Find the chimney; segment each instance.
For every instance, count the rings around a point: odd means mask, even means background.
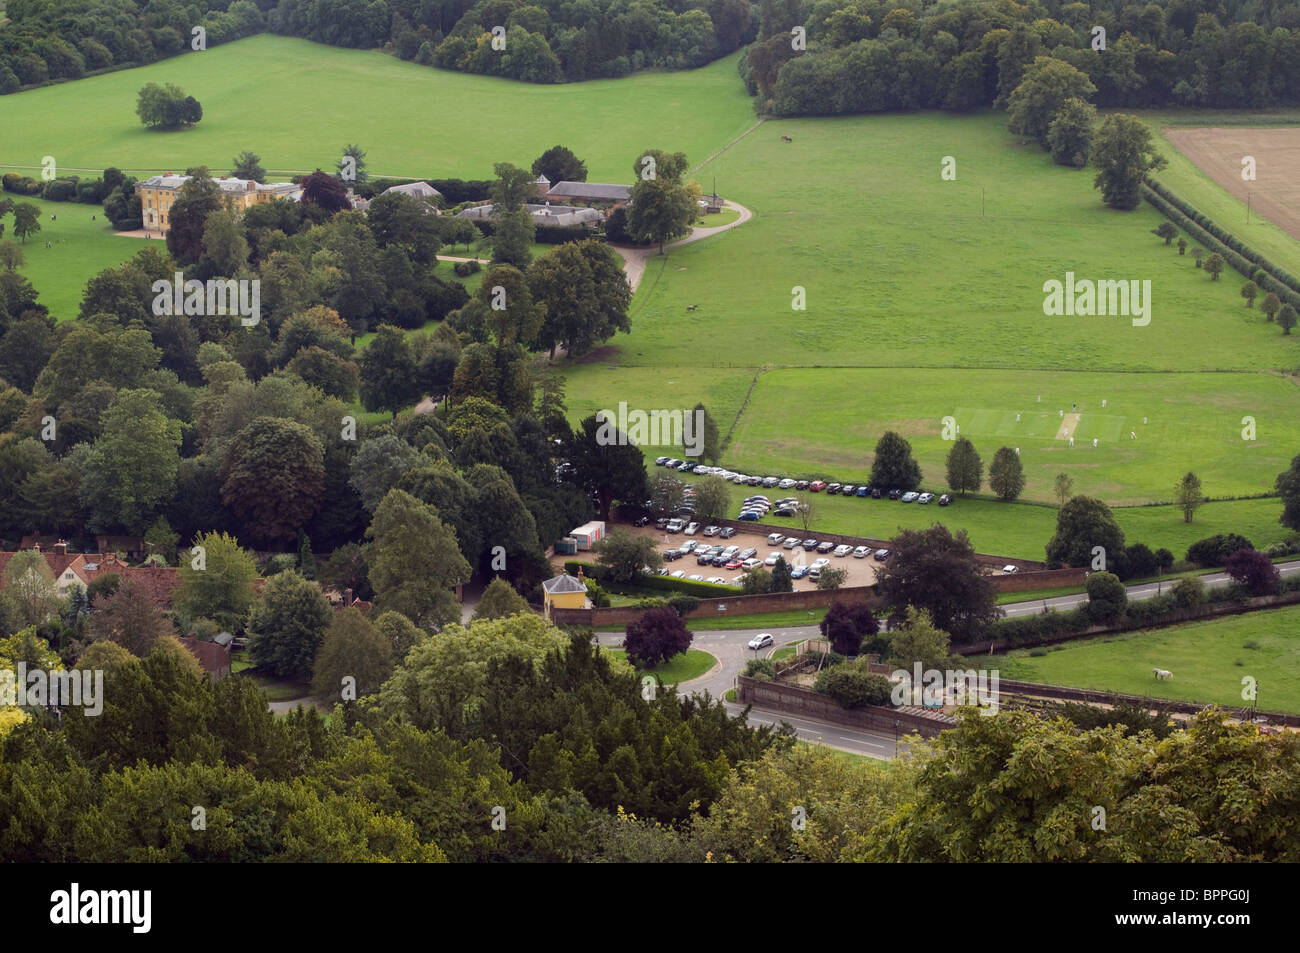
[[[115,552],[110,551],[104,555],[102,562],[107,565],[111,565],[116,563],[116,557]]]
[[[579,582],[585,584],[584,576],[582,567],[579,566],[577,577],[576,577]]]
[[[353,604],[354,590],[349,587],[344,589],[343,597],[343,603],[345,607]]]
[[[54,550],[55,554],[66,555],[67,551],[67,544],[65,540],[59,539],[54,546]]]

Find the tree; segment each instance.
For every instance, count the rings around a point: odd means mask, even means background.
[[[845,709],[855,709],[870,706],[881,706],[889,704],[891,697],[891,683],[884,675],[874,674],[851,665],[835,665],[820,671],[813,690],[829,696]]]
[[[693,183],[688,187],[660,175],[652,179],[638,179],[631,190],[632,196],[626,215],[627,229],[636,241],[657,244],[662,255],[666,242],[688,233],[698,213],[699,187]]]
[[[1054,568],[1062,564],[1075,567],[1092,565],[1094,547],[1102,547],[1109,558],[1115,558],[1124,548],[1124,533],[1117,525],[1108,506],[1099,500],[1085,496],[1076,496],[1063,505],[1058,513],[1056,533],[1045,549],[1049,568]]]
[[[1175,561],[1173,553],[1167,548],[1162,547],[1155,550],[1154,554],[1157,562],[1157,566],[1159,574],[1165,574],[1171,569]]]
[[[1296,326],[1297,322],[1297,309],[1289,303],[1282,306],[1278,313],[1277,320],[1278,324],[1283,328],[1283,333],[1289,335],[1292,328]]]
[[[204,237],[208,218],[225,207],[225,200],[219,185],[212,179],[205,168],[198,168],[181,187],[168,212],[167,250],[178,264],[186,265],[198,263],[205,255]]]
[[[234,178],[252,180],[261,183],[265,183],[269,176],[260,163],[260,156],[250,151],[244,150],[232,160],[234,167],[229,175]]]
[[[35,550],[22,550],[12,556],[3,569],[4,598],[16,612],[20,628],[39,625],[57,613],[61,602],[52,572],[45,557]]]
[[[806,534],[815,518],[817,510],[815,502],[813,498],[805,498],[797,502],[794,507],[796,517],[799,521],[801,527]]]
[[[333,614],[315,657],[312,681],[313,693],[319,697],[352,700],[376,693],[392,673],[394,666],[393,647],[383,632],[354,607],[347,607]],[[353,692],[345,695],[349,688]]]
[[[1269,292],[1265,297],[1261,304],[1261,310],[1265,313],[1268,320],[1272,322],[1283,304],[1275,292]]]
[[[359,145],[349,144],[344,147],[342,156],[337,164],[337,177],[351,185],[357,185],[365,183],[370,177],[365,170],[366,164],[365,159],[366,153]]]
[[[615,500],[640,504],[647,496],[645,459],[640,449],[628,441],[611,420],[598,421],[594,414],[583,419],[573,435],[568,457],[575,470],[574,481],[596,498],[602,519],[608,522],[611,506]]]
[[[499,351],[517,343],[526,348],[532,347],[535,343],[543,321],[546,305],[534,301],[523,273],[516,268],[508,265],[492,266],[484,276],[475,298],[487,308],[488,321]]]
[[[772,575],[762,565],[754,567],[743,574],[741,579],[742,594],[749,595],[765,594],[771,591]]]
[[[717,425],[702,402],[696,404],[690,413],[692,423],[690,432],[683,426],[683,444],[684,454],[689,457],[697,449],[700,461],[715,465],[719,457],[719,431]]]
[[[1206,254],[1205,250],[1199,246],[1195,246],[1192,250],[1192,255],[1195,261],[1195,267],[1199,269],[1202,268],[1202,260]]]
[[[950,489],[963,495],[969,490],[978,490],[982,482],[983,474],[983,464],[972,443],[966,437],[958,437],[949,452],[947,459],[947,479]]]
[[[527,601],[504,579],[498,576],[493,578],[486,588],[472,619],[500,619],[531,611]]]
[[[1098,171],[1093,186],[1101,188],[1105,205],[1122,210],[1136,209],[1141,200],[1140,189],[1144,176],[1149,172],[1163,169],[1168,161],[1154,150],[1150,130],[1139,117],[1123,114],[1111,114],[1104,119],[1094,139],[1092,160]]]
[[[211,213],[204,222],[203,243],[205,257],[215,268],[217,274],[229,276],[238,275],[248,267],[250,251],[245,235],[244,227],[238,214],[232,209],[222,208]]]
[[[251,554],[241,548],[235,538],[225,533],[210,532],[196,538],[190,552],[182,556],[178,572],[179,585],[173,596],[173,604],[178,613],[188,619],[211,618],[233,633],[241,629],[255,600],[253,581],[257,576],[256,562]]]
[[[1054,493],[1058,500],[1058,504],[1063,507],[1072,494],[1073,488],[1073,478],[1067,472],[1061,472],[1055,477],[1054,484]]]
[[[688,650],[693,639],[693,634],[674,610],[664,607],[649,610],[627,626],[623,647],[626,651],[629,661],[641,668],[653,668]]]
[[[653,537],[633,533],[623,528],[615,528],[604,538],[593,545],[592,549],[597,554],[599,563],[606,569],[606,579],[617,582],[634,582],[642,576],[644,567],[649,567],[652,571],[662,566],[662,557],[658,554]]]
[[[783,593],[794,592],[791,569],[784,556],[780,556],[772,569],[770,586],[769,591],[773,593]]]
[[[1247,586],[1252,596],[1272,595],[1277,592],[1280,579],[1279,572],[1267,555],[1252,549],[1240,549],[1228,556],[1225,563],[1225,572],[1236,582]]]
[[[295,537],[302,526],[320,508],[325,487],[324,446],[308,426],[289,419],[268,417],[259,417],[232,437],[227,447],[221,470],[221,496],[224,503],[243,520],[250,536],[285,540]]]
[[[13,273],[24,264],[24,257],[20,246],[9,240],[0,241],[0,265],[8,272]]]
[[[1185,238],[1180,237],[1177,244],[1179,255],[1181,256],[1185,255],[1188,244]]]
[[[907,606],[903,624],[893,629],[889,636],[890,656],[886,663],[911,672],[917,662],[921,662],[922,670],[944,668],[949,655],[949,634],[936,626],[928,610]]]
[[[471,567],[457,546],[455,532],[438,518],[436,510],[403,490],[393,488],[378,506],[366,533],[365,559],[378,604],[383,611],[391,609],[402,613],[418,626],[443,625],[460,618],[460,608],[450,590],[470,579]]]
[[[148,83],[139,90],[136,111],[142,123],[154,128],[172,128],[187,124],[195,124],[201,119],[202,113],[201,105],[192,97],[186,95],[183,90],[173,84]]]
[[[341,211],[351,208],[351,202],[347,194],[347,186],[336,178],[318,169],[301,180],[302,195],[301,204],[309,206],[313,205],[322,209],[328,217]]]
[[[963,642],[972,641],[984,625],[997,617],[996,590],[990,578],[985,574],[964,529],[954,535],[944,526],[935,524],[927,530],[903,530],[890,541],[891,558],[877,570],[877,587],[895,618],[901,618],[908,607],[927,610],[936,625]]]
[[[1258,285],[1254,281],[1248,280],[1243,284],[1240,294],[1246,302],[1248,308],[1253,307],[1253,302],[1260,292]]]
[[[1217,281],[1226,264],[1225,259],[1217,252],[1210,255],[1203,265],[1204,269],[1210,273],[1213,281]]]
[[[41,227],[39,223],[40,208],[34,204],[27,202],[20,202],[13,208],[14,222],[14,233],[25,245],[26,238],[40,231]]]
[[[419,382],[418,367],[414,352],[409,341],[401,330],[391,325],[384,324],[379,327],[375,336],[362,353],[358,363],[361,377],[361,399],[368,411],[387,410],[395,417],[398,411],[418,401],[422,395]]]
[[[137,657],[143,657],[151,652],[158,639],[175,633],[174,628],[157,605],[148,587],[138,577],[130,576],[112,594],[97,598],[93,605],[88,624],[88,630],[93,639],[110,639]]]
[[[1254,549],[1250,540],[1238,534],[1220,534],[1197,541],[1190,545],[1186,554],[1186,561],[1207,567],[1214,566],[1225,566],[1227,559],[1231,554],[1243,549]]]
[[[1097,90],[1086,75],[1062,60],[1047,56],[1037,56],[1024,71],[1021,79],[1008,99],[1009,127],[1011,132],[1035,139],[1044,149],[1049,148],[1049,128],[1067,101],[1072,100],[1086,108],[1086,100]]]
[[[1184,610],[1197,608],[1205,601],[1205,585],[1197,576],[1188,576],[1177,580],[1171,590],[1171,594],[1177,607]]]
[[[410,650],[431,637],[428,633],[418,628],[401,613],[390,611],[379,614],[374,623],[389,643],[393,658],[400,664]]]
[[[879,631],[880,625],[869,607],[862,603],[848,603],[837,601],[831,604],[819,626],[823,637],[829,641],[833,651],[844,656],[853,656],[859,653],[863,640],[874,635]]]
[[[1179,482],[1175,491],[1175,502],[1182,509],[1185,523],[1191,523],[1196,509],[1205,502],[1200,479],[1192,472],[1188,472]]]
[[[276,573],[268,579],[248,621],[250,658],[257,666],[277,677],[303,679],[311,675],[318,650],[326,631],[330,627],[334,612],[319,586],[292,570]]]
[[[1095,107],[1080,98],[1067,98],[1048,126],[1047,147],[1055,163],[1075,168],[1083,168],[1088,162],[1096,116]]]
[[[1283,512],[1278,521],[1283,525],[1294,530],[1300,530],[1300,455],[1293,458],[1287,470],[1279,473],[1275,481],[1275,490],[1283,502]]]
[[[914,491],[921,483],[921,469],[913,458],[910,443],[893,431],[887,431],[877,442],[872,466],[870,482],[879,488],[900,489],[906,491]]]
[[[696,479],[693,498],[695,505],[697,518],[705,520],[723,518],[730,511],[731,484],[717,476],[707,475]]]
[[[81,501],[91,512],[91,522],[96,528],[107,530],[121,527],[131,532],[142,532],[152,521],[158,508],[171,497],[176,483],[182,438],[181,423],[167,415],[160,405],[162,395],[150,389],[120,390],[102,417],[102,432],[85,460],[80,487]]]
[[[1011,447],[1000,447],[996,453],[989,470],[989,487],[1001,498],[1006,501],[1015,500],[1023,490],[1026,482],[1022,465],[1018,454]]]
[[[1099,622],[1111,622],[1124,614],[1128,602],[1126,588],[1117,576],[1109,572],[1093,572],[1087,577],[1086,588],[1089,598],[1087,606],[1089,618]]]
[[[406,472],[429,461],[404,440],[393,434],[384,434],[363,441],[351,461],[349,485],[357,492],[367,512],[373,513],[388,492],[396,486]]]
[[[657,475],[651,486],[650,499],[652,510],[657,513],[672,514],[684,503],[684,483],[675,477],[666,475]]]
[[[586,164],[567,148],[561,145],[556,145],[547,150],[532,163],[531,172],[538,177],[544,175],[553,185],[563,181],[576,182],[586,182],[588,173]]]
[[[1173,238],[1178,236],[1177,228],[1169,221],[1164,221],[1156,228],[1152,230],[1152,234],[1163,239],[1166,246],[1170,244]]]
[[[632,294],[618,255],[604,243],[592,239],[564,244],[537,259],[527,269],[528,284],[534,300],[545,307],[545,316],[537,337],[538,346],[548,349],[553,360],[557,346],[562,346],[572,355],[580,354],[607,340],[620,330],[626,332],[630,329],[627,311]]]
[[[821,569],[818,575],[817,584],[817,589],[824,591],[836,590],[842,588],[847,579],[847,569],[827,566]]]

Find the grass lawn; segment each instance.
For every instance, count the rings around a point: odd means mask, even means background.
[[[251,678],[266,695],[269,702],[287,701],[307,697],[310,693],[310,683],[292,680],[276,679],[267,676],[250,674],[244,677]]]
[[[760,613],[726,618],[724,613],[718,613],[718,617],[693,617],[685,620],[688,628],[694,631],[709,631],[751,629],[775,629],[819,624],[825,614],[826,608],[819,608],[815,610],[794,610],[782,612]],[[611,632],[624,631],[627,626],[600,626],[595,629],[600,632]]]
[[[709,653],[698,649],[689,649],[684,653],[676,656],[668,662],[648,669],[638,669],[638,676],[651,675],[657,676],[664,684],[679,684],[704,675],[717,664],[717,659]],[[604,650],[614,656],[623,659],[627,658],[625,650],[605,648]]]
[[[628,182],[638,153],[651,145],[685,153],[697,163],[755,123],[751,102],[736,74],[736,54],[694,71],[645,73],[621,79],[546,86],[432,69],[375,52],[336,48],[300,39],[263,34],[145,66],[5,97],[5,137],[0,163],[38,164],[42,155],[54,155],[61,169],[169,170],[201,165],[228,172],[232,157],[243,148],[259,153],[268,171],[332,170],[346,142],[360,143],[367,152],[367,171],[377,175],[490,178],[493,162],[506,161],[525,167],[559,139],[585,160],[594,182]],[[203,120],[193,128],[178,132],[149,131],[135,116],[136,93],[146,82],[176,83],[204,104]],[[719,177],[719,190],[731,194],[728,181]],[[328,104],[326,109],[302,108],[312,102]]]
[[[1260,709],[1300,713],[1300,642],[1294,635],[1300,623],[1300,607],[1288,607],[1164,628],[1071,642],[1040,657],[1029,657],[1027,650],[1017,650],[1004,657],[999,664],[1002,678],[1216,704],[1239,708],[1247,704],[1241,697],[1243,676],[1257,679]],[[1151,673],[1156,666],[1173,672],[1173,679],[1156,681]]]
[[[38,303],[45,304],[56,318],[63,320],[77,317],[86,284],[97,272],[120,264],[154,242],[147,239],[120,237],[114,233],[100,206],[66,202],[52,202],[37,198],[4,193],[4,197],[37,205],[41,210],[39,221],[41,230],[20,244],[25,263],[18,271],[30,280],[39,293]],[[3,217],[6,240],[13,239],[13,215]],[[45,248],[46,241],[53,242],[52,247]]]

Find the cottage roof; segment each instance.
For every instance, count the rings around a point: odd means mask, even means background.
[[[545,581],[542,586],[546,592],[552,595],[568,593],[583,593],[587,592],[586,586],[576,578],[567,574],[562,574]]]

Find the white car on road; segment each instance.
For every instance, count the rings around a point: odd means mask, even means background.
[[[774,639],[772,635],[767,633],[762,633],[751,639],[748,644],[748,648],[752,650],[757,650],[774,645]]]

